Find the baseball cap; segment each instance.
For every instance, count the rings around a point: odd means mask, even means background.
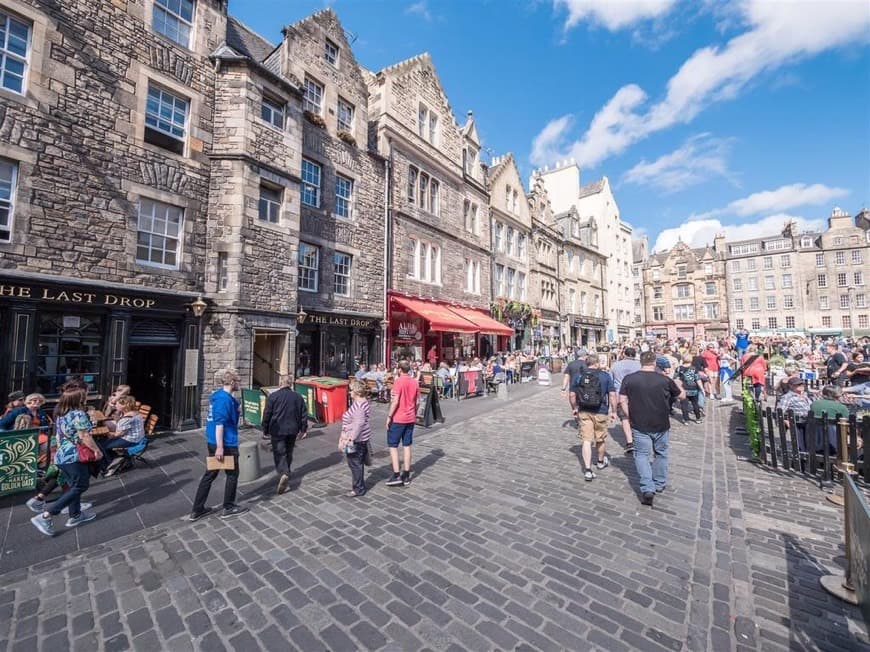
[[[660,369],[669,369],[671,365],[668,359],[664,356],[660,356],[656,358],[656,366]]]
[[[14,391],[8,394],[8,401],[10,402],[18,400],[21,400],[25,398],[25,394],[21,391]]]
[[[793,377],[788,380],[788,386],[791,387],[795,387],[801,385],[805,385],[805,381],[802,379],[798,377]]]

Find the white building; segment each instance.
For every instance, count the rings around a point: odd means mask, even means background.
[[[539,177],[543,179],[554,213],[559,214],[574,208],[582,221],[592,220],[598,231],[598,249],[606,260],[605,287],[605,315],[607,326],[606,336],[608,340],[617,340],[631,336],[635,309],[632,273],[633,256],[632,245],[632,226],[621,220],[619,209],[606,176],[590,184],[581,185],[579,165],[572,159],[558,162],[553,168],[546,167],[533,173],[533,177]]]

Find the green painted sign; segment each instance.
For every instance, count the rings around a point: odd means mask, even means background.
[[[258,389],[242,389],[242,411],[244,420],[250,425],[257,426],[261,425],[266,396]]]
[[[8,431],[0,433],[0,496],[22,491],[35,489],[37,477],[38,451],[38,438],[39,428]]]

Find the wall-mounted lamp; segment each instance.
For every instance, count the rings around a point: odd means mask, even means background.
[[[194,301],[188,304],[191,310],[195,317],[199,318],[203,315],[207,307],[207,303],[203,300],[201,296],[198,296]]]
[[[304,324],[307,317],[308,316],[303,307],[300,306],[299,310],[297,314],[297,323],[300,324]]]

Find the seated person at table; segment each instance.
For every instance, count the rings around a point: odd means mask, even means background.
[[[24,402],[25,396],[24,392],[18,391],[14,391],[8,394],[8,401],[3,412],[3,416],[6,416],[11,411],[17,408],[24,406]]]
[[[444,396],[452,395],[453,384],[453,380],[449,366],[445,361],[442,361],[436,373],[441,378],[442,386],[442,392]]]
[[[117,420],[124,414],[119,405],[120,399],[129,396],[131,389],[129,385],[119,385],[111,395],[103,409],[103,413],[105,418],[102,425],[106,427],[113,433],[116,429]]]
[[[0,419],[0,430],[7,430],[29,428],[37,428],[51,425],[52,421],[48,415],[42,408],[46,401],[42,394],[35,393],[27,396],[24,400],[24,405],[13,409]],[[51,432],[47,429],[40,432],[38,437],[39,443],[38,466],[43,469],[48,466],[49,458],[49,444],[51,436]]]
[[[828,425],[827,439],[830,454],[836,454],[838,444],[837,421],[841,418],[849,419],[849,412],[848,407],[841,402],[842,389],[831,384],[822,388],[822,397],[812,402],[810,409],[817,422],[817,451],[822,451],[824,436],[821,420],[824,413],[827,417]]]
[[[143,420],[137,409],[135,397],[128,395],[117,400],[117,405],[122,415],[116,423],[115,437],[104,440],[97,439],[97,443],[104,452],[103,467],[106,476],[111,476],[122,462],[123,458],[113,456],[113,449],[128,448],[140,443],[145,436]]]
[[[355,372],[354,377],[357,380],[362,380],[366,377],[367,373],[367,365],[364,363],[360,363],[358,370]]]

